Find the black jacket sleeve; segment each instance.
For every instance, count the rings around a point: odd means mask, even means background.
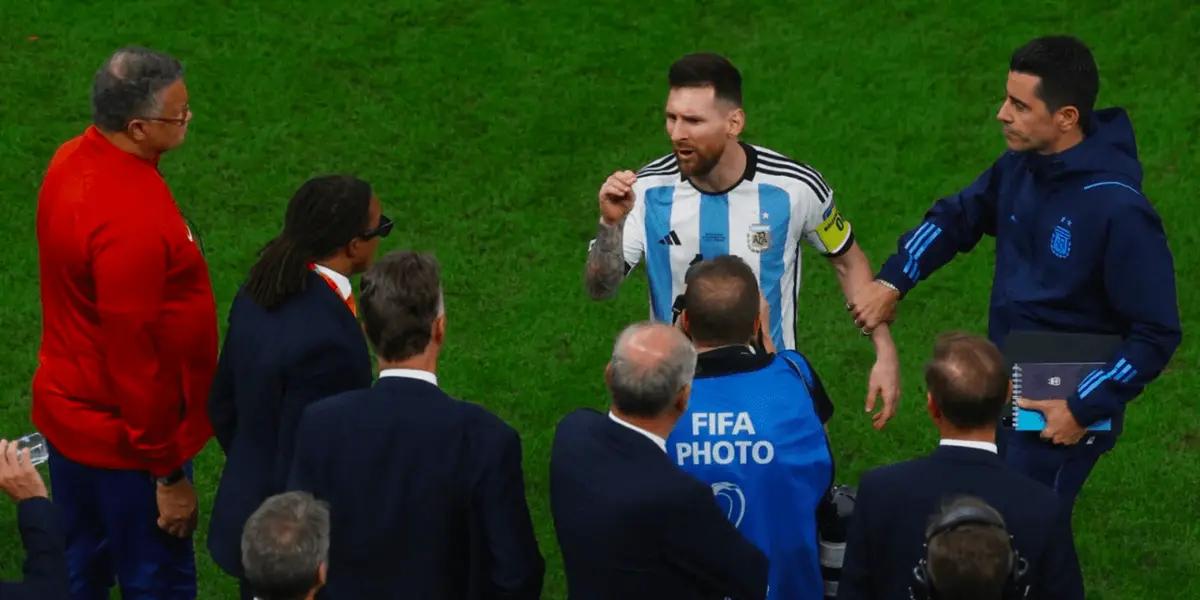
[[[479,515],[479,526],[487,573],[483,574],[490,584],[491,592],[488,597],[508,599],[538,599],[541,594],[545,565],[538,548],[526,500],[520,439],[515,431],[505,426],[502,431],[491,436],[494,440],[488,453],[482,475],[472,494],[473,512]]]
[[[19,583],[0,583],[0,600],[65,600],[68,596],[67,568],[65,554],[65,537],[57,510],[48,498],[30,498],[18,504],[18,523],[26,555],[23,570],[24,581]]]
[[[871,525],[868,521],[874,510],[872,506],[874,491],[869,471],[861,479],[854,510],[849,527],[837,595],[838,600],[868,599],[877,597],[872,576],[873,569],[870,560],[873,550],[870,539]]]
[[[1074,543],[1070,520],[1070,506],[1062,506],[1051,527],[1041,564],[1035,565],[1035,579],[1032,583],[1034,598],[1052,598],[1064,600],[1084,600],[1084,589],[1081,572]]]
[[[1067,401],[1073,415],[1082,426],[1116,414],[1164,370],[1182,340],[1173,259],[1160,218],[1144,198],[1119,189],[1116,193],[1125,194],[1109,221],[1103,267],[1106,295],[1111,305],[1129,325],[1129,331],[1117,352],[1101,370],[1085,381]]]
[[[721,512],[706,486],[700,485],[681,494],[680,504],[668,507],[664,516],[666,555],[676,565],[693,576],[695,580],[706,583],[717,595],[742,600],[760,600],[766,597],[769,565],[766,557],[754,544],[747,540]]]
[[[995,236],[996,229],[997,193],[996,182],[1001,163],[997,161],[966,188],[954,195],[942,198],[927,212],[921,225],[900,237],[897,252],[887,259],[877,277],[892,284],[903,293],[907,293],[920,281],[951,260],[956,254],[970,251],[984,234]]]
[[[224,452],[228,452],[236,431],[236,411],[233,366],[233,345],[230,340],[233,336],[232,318],[229,325],[219,359],[208,402],[208,413],[215,437]]]

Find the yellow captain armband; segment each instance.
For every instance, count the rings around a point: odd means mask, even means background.
[[[815,230],[827,253],[837,253],[851,236],[851,227],[835,206],[831,206],[825,214],[825,218]]]

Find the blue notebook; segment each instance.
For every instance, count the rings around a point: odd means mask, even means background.
[[[1016,400],[1022,398],[1032,400],[1065,399],[1075,393],[1080,382],[1094,371],[1105,366],[1104,362],[1066,362],[1050,363],[1018,362],[1012,366],[1013,411],[1012,428],[1018,431],[1041,431],[1047,425],[1041,412],[1023,409],[1016,405]],[[1105,419],[1087,426],[1089,431],[1112,431],[1112,419]]]

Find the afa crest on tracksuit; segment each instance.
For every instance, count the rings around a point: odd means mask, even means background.
[[[1062,217],[1059,224],[1055,226],[1051,238],[1050,245],[1051,251],[1057,258],[1067,258],[1071,250],[1071,232],[1070,228],[1072,224],[1071,220],[1066,217]]]

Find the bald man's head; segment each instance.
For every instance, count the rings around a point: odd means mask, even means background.
[[[946,420],[956,427],[967,430],[995,428],[1008,395],[1009,373],[1005,359],[995,345],[982,337],[960,332],[951,332],[940,335],[936,340],[933,359],[927,364],[925,374],[928,392]]]
[[[685,296],[686,321],[687,331],[697,345],[709,347],[748,343],[755,336],[759,305],[759,287],[752,269],[741,259],[735,256],[727,255],[698,263],[688,272]]]
[[[691,382],[696,365],[696,353],[688,339],[676,328],[661,324],[639,323],[627,327],[617,339],[609,366],[607,378],[615,410],[626,415],[645,418],[654,418],[664,413]]]

